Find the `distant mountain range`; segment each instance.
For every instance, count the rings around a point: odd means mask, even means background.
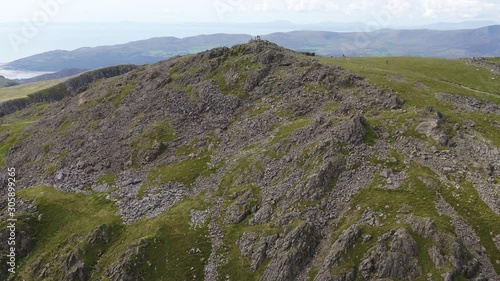
[[[396,30],[388,29],[364,33],[358,32],[295,31],[283,33],[274,33],[262,36],[262,38],[294,50],[312,52],[322,56],[411,56],[448,58],[500,56],[500,24],[474,29],[450,30]],[[219,46],[229,46],[247,42],[253,36],[242,34],[212,34],[184,38],[168,37],[155,38],[118,45],[89,48],[82,48],[71,51],[58,50],[35,55],[8,63],[2,67],[8,69],[39,71],[58,71],[69,68],[90,69],[120,64],[151,64],[178,55],[183,55],[197,52]]]

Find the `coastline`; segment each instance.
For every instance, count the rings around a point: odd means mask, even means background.
[[[14,80],[17,79],[27,79],[46,74],[55,73],[53,72],[30,71],[16,70],[11,70],[3,69],[2,66],[6,64],[4,63],[0,63],[0,76],[4,76],[5,78]]]

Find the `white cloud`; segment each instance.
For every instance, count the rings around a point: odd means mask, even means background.
[[[257,2],[254,6],[256,10],[261,11],[281,11],[279,12],[290,11],[298,12],[307,11],[320,11],[318,10],[327,11],[338,10],[338,2],[344,2],[346,1],[316,0],[261,0],[259,1],[252,1],[252,3]]]
[[[477,17],[491,13],[493,11],[500,11],[500,3],[492,0],[443,0],[439,1],[429,0],[422,0],[422,6],[424,11],[423,16],[433,18],[447,17],[451,17],[461,19],[465,19]]]

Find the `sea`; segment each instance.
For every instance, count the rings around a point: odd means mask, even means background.
[[[54,72],[50,72],[30,71],[19,70],[3,69],[2,66],[6,64],[4,63],[0,63],[0,76],[3,76],[8,79],[26,79],[35,77],[40,75],[52,73]]]

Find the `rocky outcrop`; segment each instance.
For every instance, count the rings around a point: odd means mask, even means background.
[[[315,252],[319,242],[319,237],[316,229],[312,226],[306,223],[303,223],[292,230],[285,236],[277,240],[273,247],[269,249],[266,254],[271,260],[271,261],[263,273],[259,280],[262,281],[279,281],[292,280],[300,273],[302,268],[311,260]]]
[[[490,101],[486,100],[481,100],[471,97],[440,92],[439,92],[434,95],[439,101],[452,104],[455,108],[461,111],[465,112],[469,112],[480,111],[487,114],[500,114],[500,106]]]
[[[355,224],[344,231],[336,241],[332,245],[319,273],[314,280],[316,281],[337,280],[352,280],[354,277],[354,275],[350,273],[345,273],[340,276],[335,276],[331,274],[330,269],[334,267],[339,265],[349,248],[353,247],[356,242],[361,234],[359,226]]]
[[[359,268],[360,275],[365,279],[378,278],[413,279],[422,276],[423,272],[416,257],[419,251],[416,241],[413,238],[404,228],[396,229],[381,236],[377,241],[376,245],[369,255],[360,263]]]
[[[367,132],[366,125],[367,127],[367,122],[365,117],[361,115],[358,115],[354,117],[342,127],[340,129],[339,134],[341,140],[348,144],[358,144],[362,142]]]
[[[500,74],[500,63],[496,62],[489,61],[485,58],[477,57],[472,57],[474,58],[469,58],[461,59],[464,61],[469,64],[475,65],[476,66],[485,68],[495,73]]]
[[[429,120],[431,121],[426,121],[418,125],[416,129],[416,132],[423,134],[430,138],[435,140],[440,145],[445,146],[448,142],[449,138],[448,137],[444,132],[440,124],[440,120]]]
[[[141,271],[137,268],[145,259],[145,253],[148,242],[142,240],[137,243],[129,246],[127,250],[106,270],[105,275],[110,281],[133,281],[144,280]]]
[[[8,265],[9,257],[6,256],[10,253],[10,249],[12,245],[8,244],[11,236],[11,230],[14,230],[15,236],[15,252],[16,264],[19,264],[19,260],[27,256],[36,245],[35,228],[36,223],[41,218],[37,208],[34,206],[32,201],[24,201],[18,198],[16,208],[16,215],[15,229],[9,228],[7,220],[9,218],[7,208],[2,208],[7,206],[7,201],[1,201],[0,204],[2,207],[0,214],[1,227],[0,232],[0,238],[3,242],[0,245],[0,250],[3,254],[0,257],[0,280],[6,280],[9,274],[8,270],[11,266]],[[7,197],[3,196],[1,197],[5,199]]]

